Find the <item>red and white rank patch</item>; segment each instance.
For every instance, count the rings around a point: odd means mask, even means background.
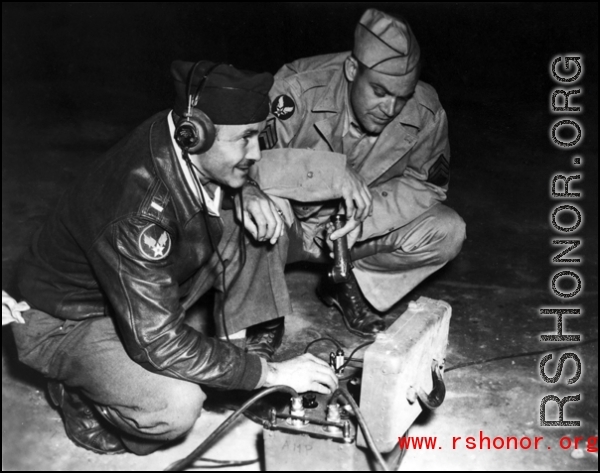
[[[161,260],[167,257],[171,250],[172,243],[169,233],[159,226],[154,224],[150,224],[141,231],[138,241],[138,244],[141,254],[146,258],[154,261]]]

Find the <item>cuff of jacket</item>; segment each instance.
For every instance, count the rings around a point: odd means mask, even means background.
[[[342,187],[344,182],[346,166],[346,155],[331,152],[297,149],[273,149],[261,152],[261,160],[251,167],[251,177],[259,184],[261,189],[268,194],[302,202],[311,202],[337,199],[342,196]]]
[[[250,390],[256,389],[262,386],[260,383],[264,384],[263,376],[266,380],[268,366],[264,365],[262,358],[256,355],[246,355],[245,369],[240,380],[233,389]]]

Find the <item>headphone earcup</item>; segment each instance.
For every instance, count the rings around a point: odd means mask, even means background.
[[[189,153],[196,154],[200,154],[209,150],[215,141],[216,134],[216,130],[214,125],[208,116],[203,112],[195,108],[193,108],[191,114],[185,113],[183,118],[177,124],[174,137],[176,141],[181,148]]]

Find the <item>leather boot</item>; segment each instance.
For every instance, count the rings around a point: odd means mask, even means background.
[[[255,354],[269,361],[273,361],[274,354],[281,344],[285,330],[284,318],[279,318],[248,328],[246,338],[246,350],[248,353]]]
[[[384,320],[379,316],[371,311],[366,300],[364,299],[354,275],[351,273],[349,282],[335,284],[330,282],[327,277],[317,289],[317,295],[328,307],[335,306],[342,314],[345,325],[350,332],[361,337],[370,337],[387,329]]]
[[[101,415],[95,411],[91,404],[75,391],[66,389],[63,383],[56,381],[48,381],[48,391],[51,401],[61,412],[67,436],[77,445],[99,454],[118,454],[127,452],[127,450],[119,437],[110,430],[111,426],[105,426],[105,422]]]

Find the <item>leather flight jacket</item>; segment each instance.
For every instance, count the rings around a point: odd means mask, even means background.
[[[147,369],[171,377],[225,389],[254,389],[259,382],[263,368],[259,356],[247,354],[235,346],[199,333],[184,323],[185,311],[218,281],[221,268],[210,241],[219,242],[239,235],[224,235],[223,219],[204,214],[200,204],[188,187],[174,151],[167,121],[168,111],[163,111],[148,120],[117,144],[63,197],[54,213],[37,235],[20,268],[18,289],[33,307],[60,319],[81,320],[93,317],[114,316],[126,350],[132,359]],[[222,254],[224,259],[236,259],[234,254]]]

